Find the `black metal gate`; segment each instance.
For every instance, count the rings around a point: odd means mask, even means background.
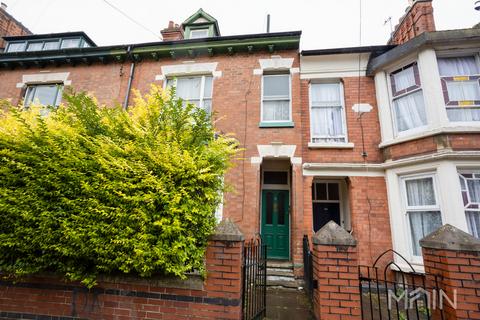
[[[309,240],[307,235],[304,235],[303,240],[303,253],[304,271],[304,275],[305,289],[308,296],[313,300],[313,291],[316,287],[316,283],[314,282],[313,275],[313,259],[312,252],[310,249]]]
[[[359,266],[358,270],[359,274],[359,284],[362,313],[362,319],[375,320],[391,319],[402,320],[417,320],[444,319],[443,311],[440,309],[439,296],[441,291],[438,286],[439,280],[439,276],[431,275],[435,280],[433,286],[426,283],[425,278],[426,274],[417,272],[413,267],[405,258],[395,251],[390,249],[381,254],[376,260],[372,266]],[[394,260],[390,261],[380,268],[379,261],[389,253],[397,256],[404,266],[408,266],[408,272],[401,271],[402,269]],[[388,271],[394,268],[395,274]]]
[[[266,289],[267,267],[267,247],[262,242],[260,238],[256,239],[253,239],[245,243],[244,252],[243,277],[243,319],[246,320],[263,319],[266,315]]]

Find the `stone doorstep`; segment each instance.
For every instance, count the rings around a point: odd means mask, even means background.
[[[290,261],[272,260],[267,260],[267,268],[285,269],[289,269],[293,270],[293,263]]]

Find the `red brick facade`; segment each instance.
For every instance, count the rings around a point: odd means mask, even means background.
[[[7,13],[6,8],[0,8],[0,53],[4,47],[5,49],[5,41],[1,38],[4,36],[14,36],[29,35],[33,33],[29,30],[13,17]]]

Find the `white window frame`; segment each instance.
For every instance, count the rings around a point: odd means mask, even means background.
[[[408,243],[408,253],[412,262],[419,265],[423,264],[423,258],[414,254],[411,231],[409,212],[439,211],[443,226],[446,220],[443,212],[441,208],[441,200],[439,196],[439,191],[438,187],[437,174],[436,172],[428,172],[426,173],[408,174],[399,176],[402,211],[404,226],[404,238]],[[426,178],[432,178],[433,188],[435,195],[435,199],[436,205],[420,206],[409,206],[408,201],[406,187],[406,181],[413,180],[423,179]]]
[[[206,28],[190,29],[190,39],[197,39],[208,38],[209,36],[209,29],[208,27]],[[196,32],[206,32],[205,36],[202,36],[198,37],[199,36],[193,37],[193,34]]]
[[[348,137],[348,131],[346,117],[345,99],[344,92],[344,85],[342,81],[338,80],[339,81],[328,81],[314,82],[310,82],[309,87],[309,106],[310,128],[310,141],[312,145],[326,145],[345,144],[349,144]],[[340,137],[314,137],[313,133],[312,116],[312,111],[313,107],[312,100],[312,85],[319,84],[332,84],[337,82],[340,86],[340,99],[342,111],[342,123],[344,135]],[[344,141],[340,142],[314,142],[313,139],[315,138],[344,138]]]
[[[464,109],[473,108],[480,108],[480,103],[477,101],[473,101],[473,104],[462,104],[463,101],[452,101],[448,100],[443,91],[443,83],[447,84],[447,83],[452,81],[447,81],[446,78],[459,77],[464,77],[463,75],[453,76],[442,76],[439,70],[440,80],[442,90],[441,94],[444,101],[446,110],[451,109],[459,109],[466,108]],[[476,63],[479,70],[480,70],[480,54],[473,52],[468,53],[455,52],[458,54],[447,54],[440,52],[437,57],[437,65],[439,69],[438,64],[438,59],[458,58],[465,57],[474,57]],[[480,121],[453,121],[448,119],[449,122],[455,124],[467,123],[468,124],[478,124]],[[476,79],[478,84],[480,89],[480,79]],[[480,76],[480,73],[475,75],[467,75],[470,76]],[[457,103],[457,105],[451,104],[449,103]],[[447,93],[448,96],[448,90]]]
[[[261,113],[260,115],[261,123],[290,123],[293,121],[292,118],[292,86],[291,75],[290,73],[268,74],[268,73],[262,75],[261,87]],[[286,99],[278,99],[269,98],[265,99],[264,94],[264,81],[265,77],[274,77],[277,76],[288,76],[289,86],[289,119],[287,120],[264,120],[263,118],[264,112],[263,114],[264,101],[285,101]]]
[[[55,103],[52,105],[44,105],[47,106],[52,106],[56,108],[57,107],[61,104],[63,91],[65,86],[63,82],[55,82],[51,83],[34,83],[26,84],[26,87],[24,97],[24,107],[28,109],[33,101],[34,100],[30,101],[27,105],[27,103],[26,99],[29,94],[29,90],[34,90],[36,91],[38,87],[55,85],[62,88],[57,88],[57,90],[55,99]]]
[[[458,173],[459,178],[464,178],[462,179],[467,180],[469,179],[461,176],[463,174],[471,174],[480,175],[480,170],[478,169],[474,169],[468,170],[464,169],[460,169],[459,168]],[[466,211],[475,211],[480,213],[480,205],[478,209],[472,208],[468,208],[467,206],[471,204],[470,199],[470,194],[468,190],[468,185],[467,181],[465,181],[466,186],[467,190],[467,195],[469,202],[467,205],[464,205],[464,210],[465,220],[466,218]],[[460,192],[462,193],[463,191],[460,184]],[[467,231],[470,233],[470,230]],[[478,203],[474,203],[472,204],[476,204]]]
[[[420,68],[419,61],[415,60],[392,69],[387,72],[387,77],[388,90],[390,97],[391,121],[395,138],[398,138],[414,134],[425,131],[429,124],[429,117],[427,105],[425,99],[423,92],[423,83],[421,77],[421,72]],[[395,100],[401,99],[401,98],[415,93],[421,90],[424,104],[424,108],[426,119],[425,125],[403,131],[399,131],[396,119]],[[409,66],[413,67],[413,65],[416,65],[419,74],[420,80],[419,88],[413,89],[404,93],[396,95],[393,91],[391,77],[393,74],[406,67]]]
[[[170,80],[174,81],[174,85],[176,89],[177,85],[177,82],[178,78],[201,78],[200,94],[199,98],[200,102],[200,106],[197,106],[200,108],[204,110],[205,90],[205,81],[206,77],[211,77],[212,79],[212,96],[211,98],[207,98],[205,99],[210,99],[212,103],[211,102],[210,115],[213,111],[213,97],[214,79],[213,75],[209,74],[205,74],[203,75],[184,75],[176,77],[177,76],[167,78],[164,82],[164,90],[165,88],[166,90],[168,81]],[[189,100],[184,100],[187,101]]]

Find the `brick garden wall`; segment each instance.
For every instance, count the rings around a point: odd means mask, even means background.
[[[65,283],[54,277],[33,277],[16,282],[8,281],[0,281],[0,318],[55,319],[73,319],[84,318],[97,320],[158,319],[242,319],[242,289],[241,272],[243,257],[243,241],[237,233],[233,238],[223,235],[209,242],[206,255],[207,280],[203,281],[199,276],[191,276],[188,280],[168,279],[103,278],[97,286],[90,290],[75,283]]]

